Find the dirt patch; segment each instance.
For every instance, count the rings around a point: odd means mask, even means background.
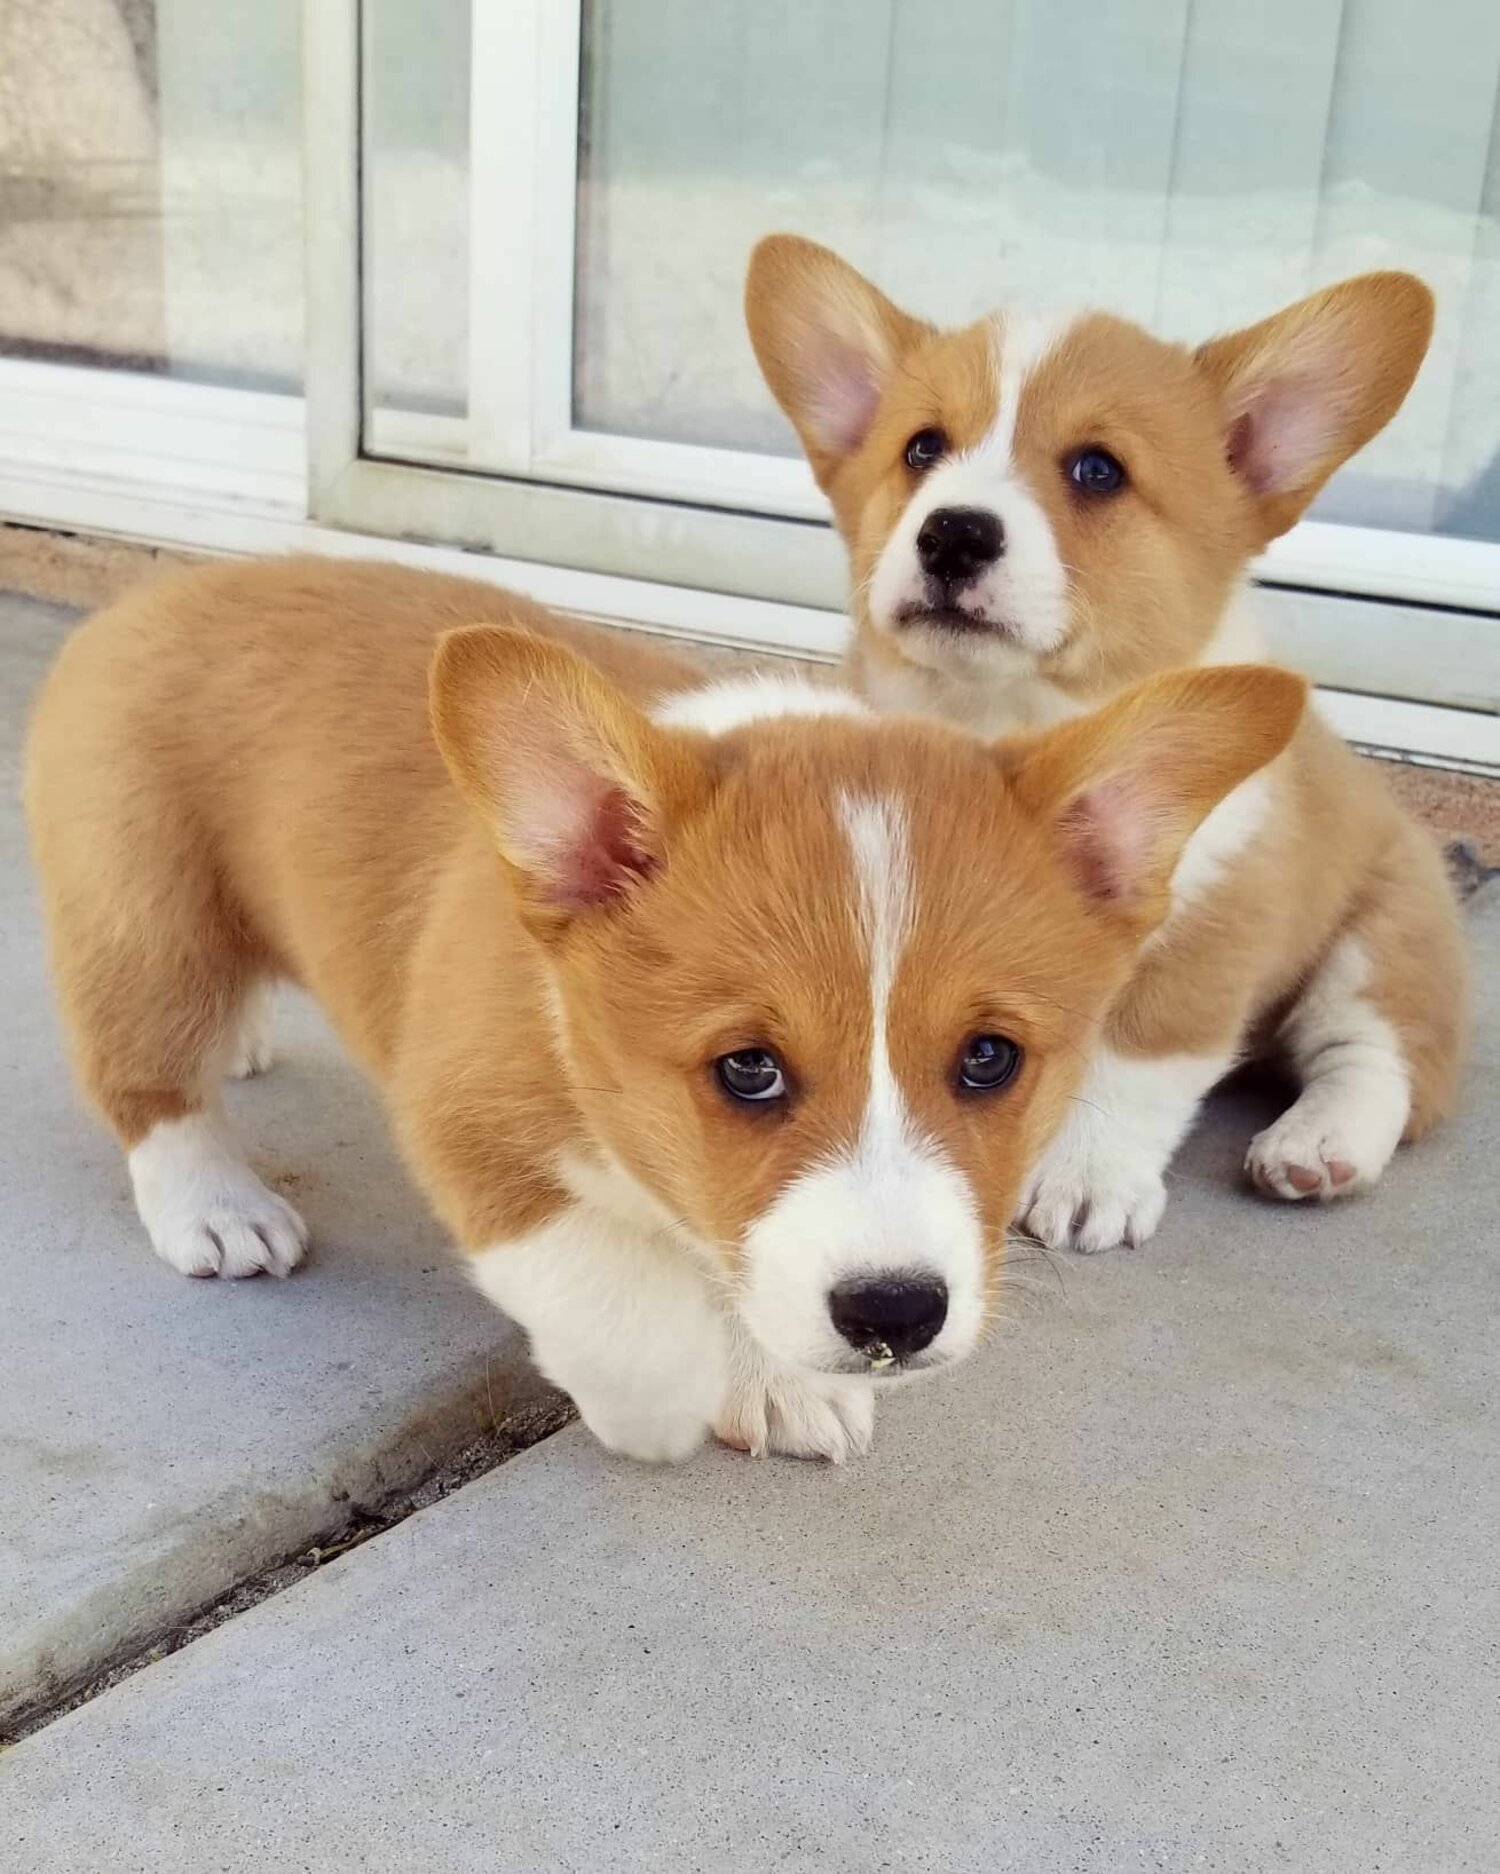
[[[203,556],[145,544],[70,534],[0,522],[0,588],[89,611],[108,603],[132,586],[198,562]]]

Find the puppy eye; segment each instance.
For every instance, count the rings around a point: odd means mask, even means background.
[[[948,450],[948,438],[942,428],[933,427],[920,430],[909,439],[903,457],[908,467],[919,473],[931,468]]]
[[[715,1059],[714,1070],[721,1086],[735,1101],[745,1103],[763,1103],[783,1099],[787,1091],[785,1073],[777,1056],[768,1049],[750,1048],[729,1053]]]
[[[1092,447],[1081,451],[1072,457],[1067,470],[1069,478],[1078,488],[1091,495],[1112,495],[1124,487],[1127,478],[1125,469],[1115,456],[1100,448]]]
[[[967,1041],[961,1054],[958,1067],[959,1082],[964,1089],[976,1092],[994,1092],[1009,1084],[1019,1070],[1023,1057],[1021,1047],[1007,1037],[980,1033]]]

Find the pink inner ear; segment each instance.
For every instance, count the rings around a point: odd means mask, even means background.
[[[808,387],[807,398],[811,421],[826,449],[845,455],[858,447],[864,439],[880,401],[880,381],[877,360],[856,345],[827,332],[820,332],[810,341],[804,367]]]
[[[1257,494],[1278,494],[1296,490],[1318,472],[1333,441],[1334,427],[1329,403],[1334,387],[1310,371],[1270,379],[1253,390],[1246,407],[1230,427],[1226,446],[1230,466],[1246,479]]]
[[[1074,878],[1085,895],[1099,902],[1128,902],[1139,894],[1150,853],[1151,831],[1149,810],[1127,778],[1121,777],[1103,783],[1078,795],[1061,818],[1058,829]]]
[[[656,863],[640,842],[639,806],[621,789],[590,775],[580,777],[570,799],[567,814],[557,823],[545,857],[543,901],[563,910],[585,910],[615,899],[633,882],[650,875]]]

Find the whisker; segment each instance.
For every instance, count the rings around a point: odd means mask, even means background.
[[[1012,1227],[1006,1236],[1006,1254],[1002,1269],[1002,1280],[1007,1269],[1039,1260],[1044,1263],[1052,1276],[1057,1289],[1066,1301],[1069,1297],[1063,1271],[1049,1247],[1033,1234]],[[1031,1253],[1018,1259],[1015,1254],[1017,1248]]]

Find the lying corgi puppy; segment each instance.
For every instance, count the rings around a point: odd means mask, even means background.
[[[141,1219],[159,1256],[188,1276],[287,1274],[305,1253],[303,1221],[250,1168],[223,1115],[218,1082],[246,1048],[264,984],[291,978],[317,997],[383,1094],[409,1162],[489,1297],[527,1329],[536,1360],[608,1447],[646,1459],[682,1459],[709,1430],[741,1446],[839,1458],[869,1442],[878,1384],[961,1359],[985,1329],[1022,1176],[1064,1114],[1101,1017],[1169,903],[1168,882],[1186,841],[1219,800],[1284,749],[1302,713],[1305,685],[1285,672],[1252,668],[1170,674],[1045,735],[997,748],[931,720],[881,720],[850,696],[790,679],[710,684],[642,642],[594,631],[490,587],[391,567],[288,561],[205,569],[130,597],[78,629],[42,692],[30,734],[26,793],[59,993],[82,1086],[123,1145]]]
[[[1246,575],[1251,558],[1296,520],[1333,471],[1391,418],[1412,382],[1431,336],[1432,296],[1408,274],[1377,273],[1331,287],[1254,326],[1187,351],[1102,312],[1047,320],[1008,310],[959,330],[940,330],[906,314],[831,251],[784,234],[759,244],[745,295],[750,334],[768,384],[795,426],[851,556],[854,628],[848,668],[855,687],[882,710],[927,711],[986,733],[1067,719],[1156,670],[1260,658]],[[1275,1047],[1300,1086],[1295,1104],[1250,1143],[1246,1170],[1262,1191],[1288,1200],[1340,1198],[1373,1184],[1401,1140],[1418,1138],[1453,1102],[1465,1024],[1465,961],[1452,895],[1431,843],[1397,808],[1377,775],[1310,713],[1286,758],[1233,792],[1188,844],[1172,880],[1173,911],[1115,1010],[1079,1102],[1035,1171],[1020,1217],[1044,1243],[1090,1250],[1147,1240],[1164,1212],[1164,1172],[1206,1092],[1244,1055]]]

